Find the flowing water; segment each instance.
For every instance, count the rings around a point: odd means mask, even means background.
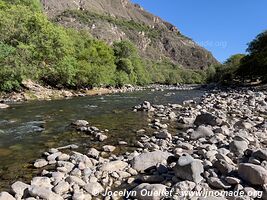
[[[200,90],[180,91],[158,91],[152,92],[147,90],[137,92],[102,96],[86,97],[82,97],[65,100],[45,101],[36,101],[11,105],[11,108],[4,110],[0,110],[0,191],[9,189],[10,185],[16,180],[29,181],[32,177],[40,172],[32,168],[31,162],[41,157],[41,154],[48,149],[54,147],[54,148],[70,144],[76,144],[81,148],[78,150],[86,152],[89,147],[101,148],[101,145],[108,144],[116,145],[121,140],[128,142],[128,147],[118,147],[117,151],[131,150],[133,144],[137,136],[136,131],[140,129],[148,127],[148,118],[147,113],[137,112],[139,113],[132,112],[132,107],[141,103],[145,100],[155,104],[180,103],[185,100],[193,99],[197,100],[203,95],[204,91]],[[108,135],[110,137],[104,142],[97,142],[85,134],[79,133],[69,128],[69,126],[72,122],[79,119],[83,119],[89,121],[90,125],[98,127],[100,130],[109,129]]]

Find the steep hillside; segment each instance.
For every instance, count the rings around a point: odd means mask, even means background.
[[[129,39],[138,47],[141,54],[142,55],[147,58],[159,61],[169,57],[175,64],[179,64],[187,68],[198,69],[202,69],[212,64],[218,63],[211,53],[196,44],[190,39],[182,35],[176,27],[169,23],[151,14],[138,5],[132,3],[128,0],[56,0],[41,0],[44,10],[50,18],[67,27],[71,27],[79,29],[86,29],[96,38],[104,40],[111,45],[115,41],[117,41]]]

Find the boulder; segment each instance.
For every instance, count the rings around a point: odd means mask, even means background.
[[[128,165],[128,163],[121,161],[113,161],[103,164],[101,168],[99,169],[102,171],[106,171],[110,172],[121,171],[125,169]]]
[[[60,181],[53,189],[54,192],[61,195],[68,192],[70,188],[70,187],[69,183],[64,181]]]
[[[66,180],[69,184],[73,184],[74,183],[80,186],[83,186],[87,184],[80,178],[76,176],[68,176],[66,179]]]
[[[72,123],[72,125],[79,127],[84,127],[90,124],[89,123],[89,122],[85,120],[78,120]]]
[[[34,177],[31,182],[31,186],[35,186],[47,189],[51,189],[53,187],[51,183],[51,180],[47,177]]]
[[[258,150],[254,152],[253,151],[252,157],[253,157],[260,160],[266,160],[267,162],[267,149],[262,149]]]
[[[41,187],[35,186],[31,186],[29,189],[29,191],[30,195],[34,197],[38,197],[46,200],[65,200],[61,196],[53,192],[49,189]]]
[[[188,156],[184,156],[180,157],[177,163],[174,167],[175,174],[177,178],[180,178],[184,180],[192,181],[196,183],[198,183],[203,179],[201,175],[204,171],[204,168],[202,162],[199,160],[190,160],[186,157]]]
[[[235,170],[235,167],[232,165],[228,163],[226,163],[228,162],[222,159],[218,159],[220,160],[216,160],[213,165],[214,167],[218,169],[221,174],[226,175],[230,173],[234,170]]]
[[[184,166],[188,165],[194,161],[194,158],[190,155],[186,153],[183,154],[183,155],[179,157],[178,161],[178,165],[180,166]]]
[[[155,166],[159,163],[166,162],[166,161],[171,154],[167,152],[159,151],[153,151],[155,152],[150,152],[141,154],[133,158],[133,159],[131,162],[132,168],[133,168],[138,171],[145,171],[145,170]]]
[[[235,140],[231,142],[229,146],[230,151],[236,155],[237,156],[241,156],[243,155],[245,150],[248,149],[248,142],[244,140]]]
[[[199,126],[196,130],[191,133],[191,139],[196,140],[200,138],[204,138],[213,136],[214,134],[214,133],[210,127],[204,126]]]
[[[104,147],[103,145],[103,150],[106,152],[112,152],[117,148],[115,146],[109,145],[105,145]]]
[[[34,166],[34,167],[39,168],[41,168],[49,164],[48,163],[45,159],[39,159],[35,161]]]
[[[27,189],[31,186],[20,181],[18,181],[16,182],[11,185],[11,189],[13,193],[14,193],[17,198],[22,198],[27,191]]]
[[[97,149],[93,148],[90,148],[88,151],[87,155],[94,158],[98,158],[100,153]]]
[[[263,185],[267,183],[267,170],[261,166],[248,163],[243,163],[239,165],[238,172],[239,176],[244,180],[253,185]]]
[[[222,124],[222,120],[216,116],[210,113],[203,113],[197,116],[195,122],[194,120],[194,124],[198,126],[203,125],[205,125],[218,126]]]
[[[0,200],[16,200],[12,195],[6,192],[1,192],[0,195]]]
[[[157,133],[155,137],[159,139],[172,139],[172,135],[167,131],[169,130],[164,129],[163,130]]]

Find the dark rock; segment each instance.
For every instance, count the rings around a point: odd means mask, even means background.
[[[194,124],[198,126],[202,125],[206,125],[217,126],[222,124],[222,120],[216,116],[210,113],[203,113],[197,116],[195,121]]]
[[[261,160],[266,160],[267,162],[267,150],[265,149],[261,149],[256,151],[251,155],[255,158]]]
[[[248,163],[243,163],[239,165],[238,172],[239,176],[243,179],[249,183],[253,185],[263,185],[267,183],[267,170],[260,166]]]

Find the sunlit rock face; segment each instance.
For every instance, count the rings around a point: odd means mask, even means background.
[[[208,67],[210,65],[218,63],[211,53],[199,46],[193,41],[180,33],[179,29],[177,27],[146,11],[140,6],[128,0],[59,0],[55,1],[51,0],[41,0],[45,14],[47,12],[48,17],[56,21],[60,24],[66,27],[70,27],[78,29],[84,29],[91,33],[95,38],[103,40],[111,45],[114,41],[131,40],[138,48],[143,57],[156,61],[160,61],[167,58],[171,60],[173,63],[178,64],[186,68],[201,69]]]

